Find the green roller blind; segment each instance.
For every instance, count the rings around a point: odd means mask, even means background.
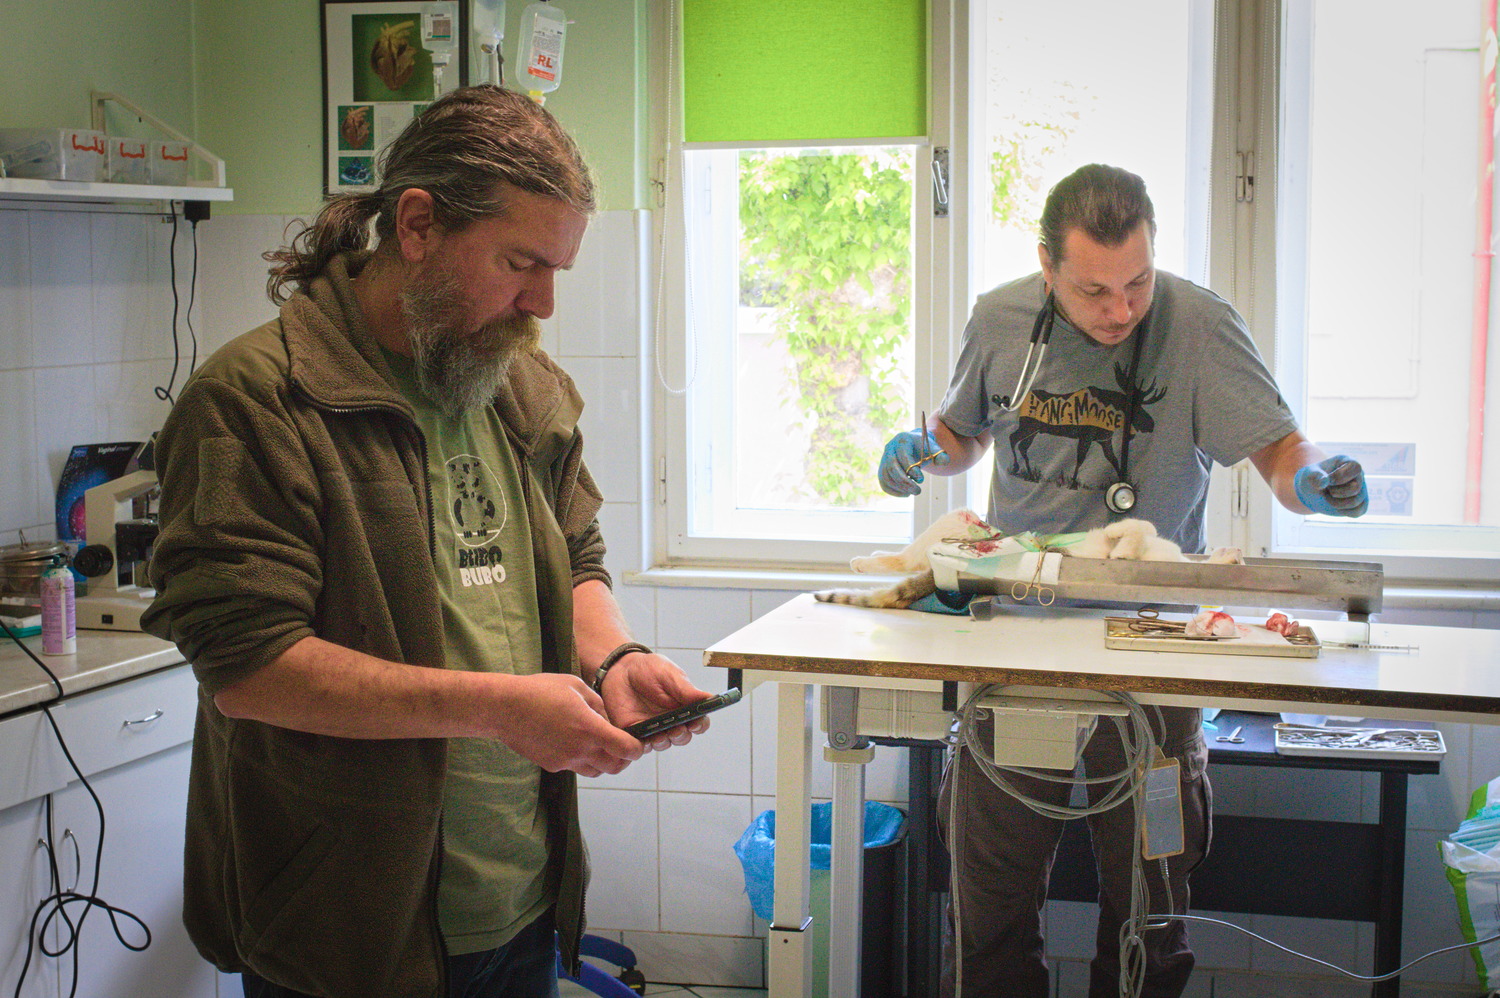
[[[748,143],[919,136],[926,134],[926,0],[683,0],[683,36],[684,126],[686,142],[731,142]]]

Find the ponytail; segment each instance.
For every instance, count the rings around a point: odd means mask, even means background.
[[[312,281],[337,253],[365,249],[368,243],[370,221],[383,208],[384,196],[380,191],[334,195],[326,202],[312,224],[301,231],[285,246],[263,254],[263,259],[272,264],[266,290],[272,302],[279,305],[287,300],[295,290],[306,293]]]

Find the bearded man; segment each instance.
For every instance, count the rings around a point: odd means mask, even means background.
[[[199,952],[224,971],[242,973],[246,996],[556,996],[556,949],[576,968],[586,870],[576,802],[576,777],[618,772],[646,751],[686,743],[706,719],[642,743],[620,728],[703,697],[674,664],[632,640],[611,592],[596,515],[603,501],[583,462],[577,419],[583,405],[570,378],[538,348],[538,321],[553,314],[555,272],[573,265],[594,206],[594,187],[577,147],[547,111],[514,92],[483,85],[454,91],[428,106],[383,153],[375,191],[334,197],[292,245],[267,254],[278,318],[224,346],[189,380],[158,438],[162,525],[150,568],[158,594],[142,626],[179,646],[201,684],[189,792],[184,919]],[[371,219],[378,245],[366,250]]]

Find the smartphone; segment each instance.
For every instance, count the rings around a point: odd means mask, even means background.
[[[635,737],[642,740],[738,702],[742,696],[740,688],[733,688],[723,693],[713,696],[693,704],[685,705],[628,726],[625,731]]]

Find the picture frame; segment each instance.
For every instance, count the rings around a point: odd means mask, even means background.
[[[322,7],[324,194],[373,191],[378,153],[435,97],[458,87],[467,76],[467,20],[461,0],[324,0]]]

